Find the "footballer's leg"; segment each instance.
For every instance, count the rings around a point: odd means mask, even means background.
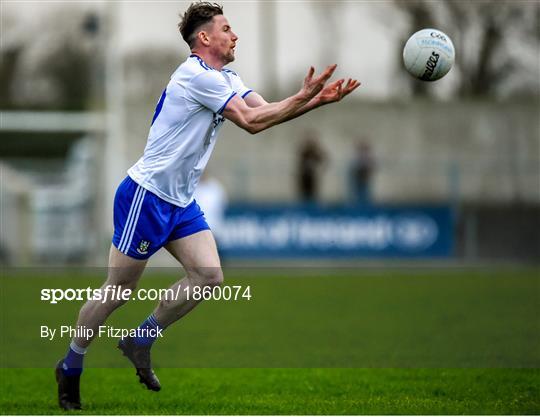
[[[61,408],[68,410],[81,408],[79,385],[83,367],[83,359],[87,349],[93,338],[93,337],[76,337],[72,340],[66,356],[57,363],[55,374],[58,387],[58,400]],[[114,285],[134,290],[146,264],[146,260],[137,260],[127,256],[111,246],[109,258],[109,266],[107,278],[101,289]],[[80,310],[76,328],[93,329],[84,333],[96,335],[99,328],[113,311],[124,303],[124,300],[108,299],[104,302],[100,300],[88,300]]]
[[[161,387],[158,379],[151,366],[150,350],[153,343],[165,328],[185,315],[195,307],[200,301],[195,301],[192,297],[188,298],[184,289],[188,287],[193,288],[197,286],[202,288],[218,286],[222,283],[223,277],[215,241],[203,217],[200,227],[205,227],[205,229],[169,242],[165,247],[185,268],[187,276],[170,287],[171,291],[167,291],[167,296],[161,300],[151,315],[137,329],[148,331],[146,335],[125,338],[119,343],[119,347],[135,366],[139,380],[150,390],[159,391]],[[155,333],[152,335],[148,334],[151,330]]]
[[[115,285],[117,289],[120,285],[122,290],[127,289],[134,291],[148,261],[144,260],[135,259],[122,253],[113,245],[111,245],[109,260],[108,276],[101,288],[102,292],[107,287]],[[87,301],[80,311],[77,326],[86,326],[86,328],[95,330],[93,333],[95,336],[100,325],[102,325],[111,313],[126,302],[124,299],[108,299],[104,302],[101,300]],[[92,338],[79,337],[72,340],[79,346],[84,349],[91,343]]]
[[[178,294],[178,298],[165,297],[160,302],[155,310],[154,315],[159,323],[166,327],[181,318],[195,307],[200,302],[187,297],[187,291],[192,293],[195,286],[201,288],[219,286],[224,281],[215,240],[210,230],[204,230],[197,233],[168,243],[165,247],[183,266],[186,271],[187,276],[170,287],[173,291],[167,293]]]

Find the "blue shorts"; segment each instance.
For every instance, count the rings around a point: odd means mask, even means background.
[[[119,186],[116,193],[114,203],[114,233],[112,242],[119,251],[133,258],[140,259],[147,259],[162,247],[171,241],[191,235],[200,231],[210,229],[198,204],[194,201],[184,208],[177,206],[165,201],[149,191],[140,186],[128,176]]]

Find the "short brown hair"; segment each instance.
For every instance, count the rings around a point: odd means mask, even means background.
[[[223,7],[216,3],[204,2],[193,2],[182,16],[181,14],[181,19],[178,25],[178,28],[185,42],[192,48],[196,37],[197,30],[200,26],[209,22],[217,15],[223,15]]]

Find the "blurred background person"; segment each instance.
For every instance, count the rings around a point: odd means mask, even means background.
[[[298,157],[298,171],[297,176],[299,197],[303,203],[312,204],[318,201],[320,189],[320,181],[323,168],[327,161],[327,154],[321,146],[315,133],[313,132],[307,132],[305,137],[299,148]]]
[[[376,167],[376,164],[370,143],[364,140],[359,140],[354,146],[354,153],[349,167],[348,178],[350,197],[352,204],[357,205],[366,205],[371,204],[371,185],[373,173]]]
[[[213,177],[208,171],[205,171],[194,193],[194,197],[204,213],[207,222],[213,232],[217,242],[218,250],[220,245],[219,244],[223,231],[223,224],[228,201],[226,190],[217,178]]]

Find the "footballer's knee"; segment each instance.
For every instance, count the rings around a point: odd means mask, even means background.
[[[212,287],[220,286],[223,282],[223,273],[220,267],[200,267],[198,268],[192,268],[187,270],[187,274],[190,285],[204,288],[207,287],[214,288]]]
[[[220,286],[223,282],[224,278],[222,270],[220,267],[209,267],[207,268],[199,268],[193,273],[193,277],[196,281],[199,286],[204,287],[208,287],[212,288],[218,286]]]

